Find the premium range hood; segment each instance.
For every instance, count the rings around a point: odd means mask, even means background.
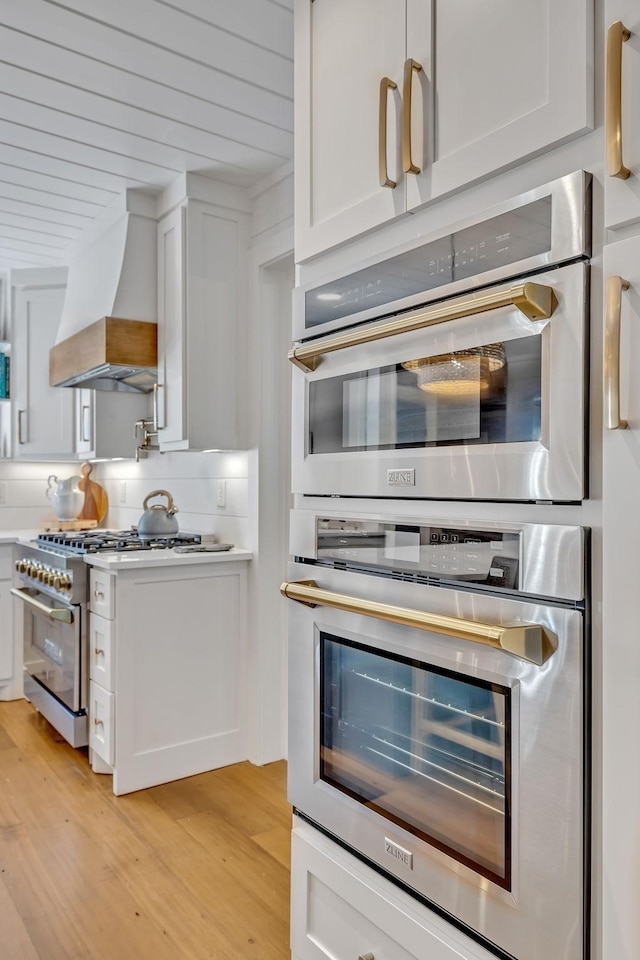
[[[82,244],[71,257],[66,295],[56,343],[50,353],[50,385],[80,387],[112,391],[151,392],[157,379],[156,269],[156,223],[149,198],[128,191],[114,202],[86,233]]]

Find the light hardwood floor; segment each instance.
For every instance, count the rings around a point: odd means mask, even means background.
[[[289,845],[291,812],[285,796],[286,765],[282,761],[261,768],[243,763],[120,798],[112,795],[110,778],[92,774],[84,751],[72,750],[25,700],[0,704],[0,960],[235,960],[288,960]]]

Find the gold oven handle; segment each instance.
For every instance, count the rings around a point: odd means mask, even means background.
[[[403,108],[402,131],[402,150],[403,172],[417,174],[421,172],[419,167],[412,160],[412,104],[413,74],[422,71],[422,65],[409,57],[404,63],[403,88]]]
[[[607,37],[606,76],[606,140],[607,174],[611,177],[626,179],[630,176],[630,170],[623,164],[622,137],[622,45],[630,38],[630,32],[619,20],[609,25]]]
[[[387,131],[387,122],[388,92],[397,88],[397,84],[388,77],[383,77],[380,82],[379,95],[379,179],[381,187],[387,187],[392,189],[397,186],[397,182],[389,178],[387,160],[387,148],[388,144]]]
[[[430,613],[352,597],[319,588],[313,580],[283,583],[280,588],[282,594],[289,599],[295,600],[311,607],[326,606],[391,622],[479,643],[514,654],[521,659],[540,665],[548,659],[553,650],[544,630],[540,625],[527,623],[508,625],[491,625],[461,618]]]
[[[611,276],[607,279],[606,288],[606,298],[604,344],[604,402],[606,427],[610,430],[623,429],[627,428],[628,422],[620,417],[620,332],[621,326],[622,292],[630,287],[630,283],[619,276]]]
[[[25,602],[47,616],[50,620],[63,622],[69,624],[74,623],[74,614],[69,608],[54,608],[50,607],[31,596],[26,588],[11,588],[11,594]]]
[[[483,295],[460,299],[447,304],[441,304],[379,325],[353,329],[343,334],[301,346],[293,346],[288,355],[289,360],[305,372],[315,370],[324,354],[421,329],[429,326],[499,308],[510,306],[516,307],[531,321],[551,318],[557,304],[553,288],[540,284],[527,282],[499,291],[492,291]]]

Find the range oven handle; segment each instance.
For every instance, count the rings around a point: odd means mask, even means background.
[[[293,346],[288,355],[289,360],[305,372],[315,370],[324,354],[355,346],[422,329],[429,326],[499,308],[511,306],[516,307],[531,321],[551,318],[557,304],[555,293],[550,286],[531,282],[524,282],[505,289],[465,298],[442,304],[401,317],[379,325],[353,329],[339,335],[300,346]]]
[[[50,620],[62,622],[68,624],[74,623],[74,615],[73,611],[65,607],[60,607],[56,608],[50,607],[32,597],[27,588],[11,588],[11,594],[46,615]]]
[[[325,606],[388,621],[402,625],[421,629],[479,643],[503,650],[540,666],[552,655],[553,649],[543,627],[537,624],[521,623],[510,625],[490,625],[460,618],[410,609],[348,596],[319,588],[314,580],[284,582],[280,588],[282,594],[286,597],[312,607]]]

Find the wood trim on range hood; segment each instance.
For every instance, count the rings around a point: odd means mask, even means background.
[[[157,323],[109,317],[103,317],[53,347],[50,352],[50,386],[79,386],[147,392],[151,390],[157,374]]]

